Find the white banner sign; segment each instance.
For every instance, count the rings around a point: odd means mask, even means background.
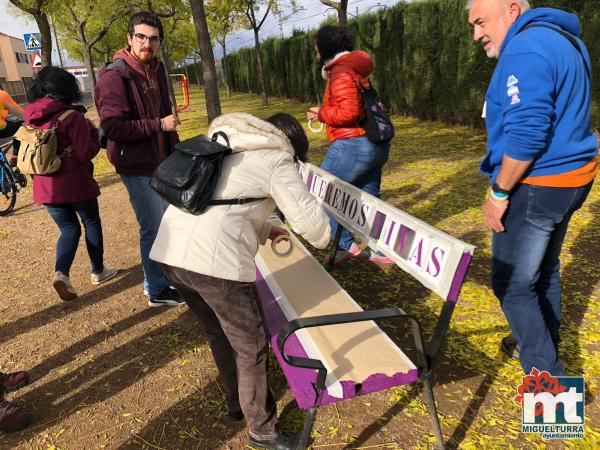
[[[329,213],[333,214],[337,221],[371,247],[391,258],[404,270],[408,272],[425,286],[449,301],[456,301],[463,280],[470,262],[475,247],[455,238],[363,191],[341,180],[324,170],[311,164],[301,164],[299,171],[309,190]]]

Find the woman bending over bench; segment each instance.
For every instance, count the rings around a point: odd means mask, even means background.
[[[263,121],[245,112],[221,115],[213,121],[208,132],[209,136],[220,131],[227,135],[233,153],[225,158],[222,174],[213,199],[263,199],[242,204],[210,206],[202,215],[193,215],[170,206],[163,217],[150,257],[162,264],[165,274],[203,323],[224,387],[230,419],[237,421],[246,419],[251,447],[265,449],[294,449],[298,438],[278,429],[276,405],[267,385],[268,341],[263,325],[262,312],[255,285],[256,275],[255,257],[259,244],[289,232],[270,223],[268,219],[277,206],[295,230],[317,248],[326,248],[330,238],[330,229],[327,216],[303,183],[294,162],[307,159],[308,140],[302,127],[292,115],[279,113]]]

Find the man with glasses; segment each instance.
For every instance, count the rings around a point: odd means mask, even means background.
[[[159,227],[162,216],[168,205],[148,186],[154,169],[171,154],[178,139],[176,129],[180,122],[177,116],[173,114],[168,94],[168,80],[164,66],[157,58],[163,37],[163,28],[159,18],[151,12],[139,12],[132,17],[128,25],[127,47],[116,52],[112,63],[100,71],[99,80],[94,94],[102,128],[108,140],[107,155],[126,187],[140,227],[140,247],[144,276],[144,288],[150,306],[176,306],[184,303],[175,289],[171,288],[158,263],[150,260],[149,253]]]

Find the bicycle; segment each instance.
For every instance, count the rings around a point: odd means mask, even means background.
[[[27,178],[21,173],[17,167],[13,167],[10,161],[5,154],[12,149],[14,138],[10,138],[7,142],[0,144],[0,216],[6,216],[13,210],[16,203],[17,195],[18,191],[27,186]]]

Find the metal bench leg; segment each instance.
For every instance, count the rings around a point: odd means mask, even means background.
[[[331,270],[332,269],[334,265],[335,257],[339,248],[338,246],[340,241],[343,228],[340,223],[338,224],[336,229],[336,233],[331,251],[330,252],[329,258],[330,258],[329,262],[327,265],[327,270]]]
[[[435,402],[433,391],[430,380],[428,375],[423,381],[424,385],[424,389],[428,406],[429,411],[435,434],[436,438],[436,448],[439,450],[443,450],[444,448],[443,436]]]
[[[310,442],[313,427],[317,412],[317,407],[309,409],[305,421],[304,426],[300,434],[299,440],[297,445],[296,450],[306,450]]]

